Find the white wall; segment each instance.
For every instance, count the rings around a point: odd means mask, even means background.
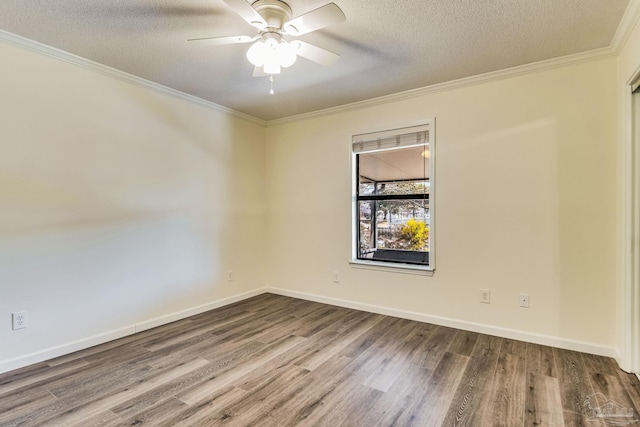
[[[0,42],[0,94],[0,314],[0,372],[173,319],[177,312],[193,310],[256,289],[263,280],[261,258],[252,255],[264,240],[264,125],[123,81],[84,68]],[[11,312],[28,309],[29,328],[11,332]],[[227,282],[227,270],[234,270],[234,282]]]
[[[616,164],[616,59],[609,58],[433,93],[329,115],[270,124],[267,129],[268,235],[268,284],[296,295],[310,295],[328,300],[364,304],[482,330],[610,354],[616,354],[616,261],[617,257]],[[428,117],[436,118],[436,163],[437,267],[433,277],[357,268],[349,264],[351,242],[350,137],[352,133],[409,125]],[[491,305],[478,303],[480,288],[492,290]],[[531,308],[518,308],[518,293],[530,293]],[[342,283],[332,284],[332,271],[339,270]]]

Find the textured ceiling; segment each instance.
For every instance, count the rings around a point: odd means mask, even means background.
[[[268,77],[252,78],[253,67],[244,57],[249,45],[205,46],[187,42],[189,38],[257,34],[256,30],[245,22],[222,0],[1,0],[0,5],[0,29],[25,37],[244,113],[266,120],[291,116],[511,67],[610,46],[629,0],[333,0],[345,13],[347,21],[298,38],[342,55],[337,63],[325,68],[302,58],[274,78],[275,95],[269,95]],[[331,0],[289,0],[294,17],[326,4]]]

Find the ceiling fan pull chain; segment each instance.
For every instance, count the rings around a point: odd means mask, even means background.
[[[271,74],[270,77],[270,92],[268,92],[272,95],[274,94],[273,85],[273,74]]]

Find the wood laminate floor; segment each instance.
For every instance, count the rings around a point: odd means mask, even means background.
[[[0,375],[0,426],[292,426],[596,426],[619,425],[639,426],[640,380],[620,370],[612,359],[370,313],[269,294],[265,294],[241,302],[85,350]]]

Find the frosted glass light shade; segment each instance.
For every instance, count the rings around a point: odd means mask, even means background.
[[[287,41],[283,41],[278,44],[276,52],[277,54],[277,59],[279,63],[282,67],[286,68],[294,64],[297,58],[295,51],[291,44],[286,42]]]
[[[248,60],[256,67],[264,67],[264,72],[268,74],[279,74],[282,67],[288,67],[294,64],[297,58],[295,51],[295,47],[283,40],[279,41],[272,39],[267,39],[266,41],[260,40],[253,44],[248,50],[246,55]]]
[[[248,50],[246,55],[249,62],[258,67],[263,66],[266,58],[266,54],[268,48],[262,40],[259,40],[251,46]]]
[[[265,63],[264,64],[264,73],[269,74],[278,74],[281,72],[281,68],[279,64],[274,62],[267,62]]]

